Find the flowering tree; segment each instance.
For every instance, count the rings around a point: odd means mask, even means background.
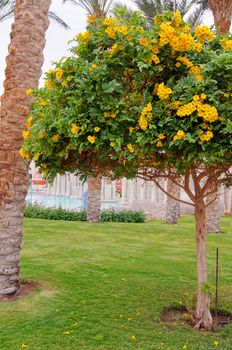
[[[210,299],[207,287],[205,228],[206,195],[215,192],[220,182],[228,183],[231,179],[232,152],[231,92],[232,58],[229,51],[232,47],[232,40],[228,37],[217,36],[206,26],[198,26],[192,34],[190,29],[182,20],[180,14],[176,12],[158,16],[154,25],[147,29],[145,20],[136,12],[129,19],[119,18],[99,18],[89,17],[90,26],[86,32],[78,35],[74,40],[73,55],[57,63],[55,68],[48,72],[44,88],[35,91],[32,113],[27,122],[28,129],[23,132],[24,144],[21,150],[22,157],[26,159],[35,159],[36,164],[46,176],[53,177],[58,173],[69,171],[93,176],[104,175],[115,178],[122,176],[132,178],[137,175],[156,182],[159,177],[169,178],[183,188],[189,196],[191,204],[195,207],[198,284],[196,314],[196,327],[212,328],[212,319],[209,308]]]

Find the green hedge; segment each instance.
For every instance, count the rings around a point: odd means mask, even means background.
[[[42,207],[38,205],[28,205],[24,211],[24,217],[31,218],[45,219],[54,220],[79,221],[87,221],[87,214],[86,210],[76,211],[67,210],[60,208],[48,208]],[[105,210],[101,210],[101,222],[117,222],[134,223],[138,223],[145,222],[145,213],[141,211],[123,211]]]

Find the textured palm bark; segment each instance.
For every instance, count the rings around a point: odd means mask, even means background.
[[[16,293],[19,287],[20,280],[19,276],[20,262],[20,249],[22,245],[22,222],[28,183],[27,170],[27,166],[20,157],[19,152],[22,142],[22,131],[25,127],[25,121],[29,113],[30,96],[26,96],[25,91],[37,87],[41,73],[41,69],[43,62],[43,49],[45,45],[45,32],[49,24],[48,17],[48,10],[52,0],[16,0],[15,13],[15,20],[12,26],[11,37],[11,41],[9,47],[9,54],[7,58],[6,78],[4,84],[4,93],[1,100],[0,123],[0,137],[1,141],[0,152],[0,295],[8,295]]]
[[[215,198],[215,194],[214,194],[206,197],[206,203],[211,203],[209,202],[214,201],[207,207],[206,214],[206,232],[213,233],[219,233],[220,231],[220,199],[218,194],[216,200]]]
[[[99,222],[100,220],[101,197],[101,178],[99,177],[89,177],[88,180],[88,203],[87,218],[88,222]]]
[[[219,28],[220,33],[224,33],[229,32],[231,24],[232,10],[232,1],[230,0],[208,0],[208,6],[209,8],[212,12],[214,17],[214,21],[215,25]]]
[[[179,218],[180,214],[180,202],[174,199],[169,196],[167,196],[166,209],[166,218],[165,222],[168,224],[177,224],[177,219]],[[174,183],[174,182],[169,179],[167,181],[167,192],[175,198],[180,199],[180,187]]]
[[[196,322],[197,320],[196,328],[204,328],[208,330],[212,329],[212,317],[210,311],[210,298],[209,291],[207,291],[208,276],[207,275],[206,249],[206,208],[203,200],[197,199],[195,205],[195,220],[196,224],[195,229],[196,251],[197,263],[197,294],[196,317]]]

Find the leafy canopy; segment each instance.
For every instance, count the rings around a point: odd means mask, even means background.
[[[47,177],[68,171],[91,175],[100,174],[115,177],[124,176],[133,177],[139,168],[145,166],[165,168],[174,168],[182,174],[189,168],[225,166],[232,165],[232,128],[231,113],[232,41],[229,36],[218,36],[206,26],[197,26],[193,34],[182,19],[179,12],[169,13],[156,17],[152,26],[147,28],[146,21],[139,13],[135,13],[129,18],[124,18],[122,13],[116,18],[96,18],[90,15],[87,31],[76,36],[71,57],[61,59],[46,75],[45,86],[33,92],[32,112],[27,121],[28,129],[23,132],[24,142],[21,151],[22,158],[35,159],[36,164]]]

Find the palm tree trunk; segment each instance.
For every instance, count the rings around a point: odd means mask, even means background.
[[[11,39],[9,47],[9,54],[7,58],[6,78],[4,84],[4,93],[2,97],[0,128],[1,149],[0,152],[0,295],[8,295],[16,293],[19,287],[20,280],[19,275],[20,259],[19,255],[22,242],[22,222],[28,183],[27,176],[27,166],[20,157],[19,152],[22,142],[22,131],[25,127],[25,120],[29,113],[29,106],[31,98],[25,94],[26,90],[35,88],[38,84],[39,79],[43,62],[43,49],[45,45],[45,32],[49,24],[48,17],[48,10],[52,0],[17,0],[15,8],[15,20],[12,26]]]
[[[219,27],[220,33],[224,33],[229,32],[231,24],[232,10],[232,1],[230,0],[208,0],[208,6],[211,11],[212,11],[214,18],[214,22],[217,27]]]
[[[206,208],[203,200],[197,199],[195,205],[195,220],[196,224],[195,231],[196,249],[197,265],[197,279],[198,277],[197,286],[197,294],[196,317],[197,322],[196,329],[202,327],[206,329],[210,330],[212,326],[212,318],[210,312],[210,299],[209,292],[207,289],[208,278],[207,274],[206,251]]]
[[[166,210],[166,218],[165,222],[168,224],[177,224],[177,219],[179,218],[180,214],[180,202],[168,196],[167,195]],[[180,187],[175,184],[174,182],[169,179],[167,181],[167,192],[174,197],[178,199],[180,198]]]
[[[99,222],[100,220],[101,197],[101,179],[98,175],[98,177],[91,177],[91,175],[88,179],[88,205],[87,218],[88,222]]]

